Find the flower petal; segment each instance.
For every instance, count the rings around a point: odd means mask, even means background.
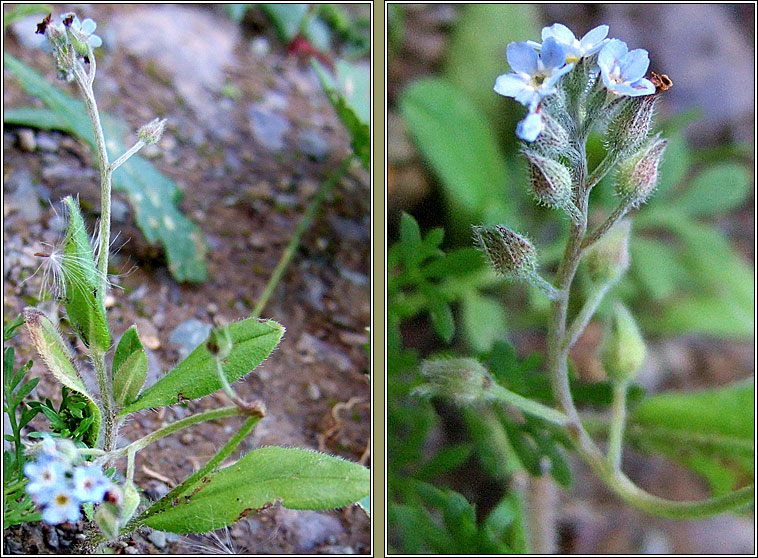
[[[102,41],[101,37],[95,34],[93,34],[89,36],[88,41],[91,47],[94,48],[99,47],[102,45]]]
[[[624,81],[633,82],[643,78],[649,66],[648,52],[643,49],[636,49],[627,53],[620,62],[620,70]]]
[[[526,44],[538,51],[541,50],[542,44],[535,41],[528,40],[527,39]]]
[[[585,50],[590,49],[598,44],[606,38],[609,31],[609,25],[601,25],[587,32],[580,41],[580,46]]]
[[[559,80],[562,76],[569,72],[574,67],[574,63],[570,63],[554,71],[546,81],[542,83],[541,92],[543,97],[554,92],[553,87]]]
[[[641,78],[641,79],[634,82],[629,86],[636,92],[629,95],[635,96],[639,96],[651,94],[655,93],[655,85],[649,80],[645,78]]]
[[[495,82],[494,91],[499,94],[508,97],[515,97],[525,89],[527,85],[523,78],[519,74],[512,73],[508,74],[503,74],[497,77]]]
[[[536,72],[538,67],[538,55],[536,51],[525,42],[512,42],[507,47],[507,60],[514,71],[526,73],[533,76]]]
[[[600,51],[598,59],[598,63],[601,68],[605,68],[610,71],[614,64],[627,54],[628,48],[624,42],[617,39],[612,39],[606,43]]]
[[[552,26],[543,28],[541,35],[544,43],[550,36],[558,42],[568,44],[572,44],[576,39],[575,35],[569,28],[564,25],[559,23],[555,23]]]
[[[541,54],[541,59],[546,69],[547,68],[556,68],[563,66],[566,60],[566,55],[563,47],[552,37],[548,37],[543,43]]]
[[[95,30],[97,26],[96,22],[91,18],[87,18],[82,21],[81,26],[81,30],[84,34],[88,35],[92,34]]]
[[[525,141],[534,142],[543,128],[543,123],[539,114],[534,112],[529,112],[525,118],[518,124],[516,132],[518,137]]]

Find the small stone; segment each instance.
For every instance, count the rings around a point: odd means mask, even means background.
[[[268,39],[262,36],[258,36],[250,42],[250,49],[253,55],[260,57],[264,57],[269,53],[270,49],[270,45]]]
[[[149,541],[153,544],[159,549],[165,548],[166,544],[166,536],[164,532],[160,531],[152,531],[148,536]]]
[[[109,294],[105,296],[104,300],[104,304],[106,308],[110,308],[114,306],[116,302],[116,298],[113,295]]]
[[[124,553],[132,555],[139,554],[140,552],[137,548],[137,547],[132,546],[128,546],[124,549]]]
[[[186,358],[198,345],[206,340],[212,329],[211,325],[194,318],[181,322],[169,335],[169,342],[179,346],[178,351],[181,359]]]
[[[209,314],[213,315],[217,314],[219,309],[217,304],[216,304],[212,302],[207,304],[206,309],[206,310]]]
[[[306,394],[311,401],[317,401],[321,397],[321,393],[319,388],[317,384],[310,382],[306,388]]]
[[[300,133],[299,142],[301,151],[308,155],[317,161],[321,161],[325,159],[328,153],[328,144],[322,135],[315,130],[309,129]]]
[[[17,132],[19,147],[24,151],[31,152],[35,151],[37,147],[37,143],[35,138],[34,131],[30,129],[25,128],[21,129]]]
[[[55,528],[51,527],[46,530],[44,537],[45,544],[50,548],[55,550],[59,548],[60,544],[58,534]]]
[[[129,295],[128,298],[131,301],[136,301],[144,298],[148,291],[148,287],[147,284],[142,284]]]
[[[271,151],[279,151],[283,150],[285,146],[284,135],[290,128],[289,120],[283,116],[266,108],[262,107],[260,103],[255,103],[249,108],[248,113],[253,134],[258,142]]]
[[[40,151],[49,152],[56,152],[58,149],[58,143],[54,137],[48,133],[43,132],[39,132],[36,137],[37,146]]]
[[[153,324],[147,319],[137,319],[136,324],[138,329],[139,337],[145,347],[152,350],[160,348],[161,344],[159,339],[157,330]]]
[[[111,214],[113,221],[120,222],[125,222],[129,214],[130,210],[129,205],[121,200],[113,197],[111,204]]]
[[[184,433],[180,438],[181,443],[185,445],[191,445],[194,441],[195,440],[194,436],[190,433]]]

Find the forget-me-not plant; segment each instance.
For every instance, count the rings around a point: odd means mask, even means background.
[[[427,362],[420,371],[426,383],[417,390],[418,394],[444,396],[463,404],[497,400],[560,427],[584,460],[614,493],[634,506],[657,515],[674,518],[699,518],[751,504],[755,487],[751,486],[698,502],[669,501],[650,494],[638,487],[621,469],[628,389],[645,359],[645,343],[632,315],[621,303],[615,304],[613,322],[601,350],[601,359],[614,393],[606,450],[602,450],[584,427],[569,385],[568,355],[605,296],[629,268],[630,213],[653,195],[667,140],[651,131],[656,98],[672,85],[668,77],[651,74],[652,81],[645,77],[650,61],[644,49],[630,50],[620,39],[606,39],[608,26],[598,26],[579,40],[566,26],[555,24],[542,30],[543,43],[515,41],[507,47],[507,58],[514,72],[496,77],[495,91],[529,107],[515,134],[526,142],[521,149],[529,164],[530,189],[537,202],[553,208],[569,218],[568,240],[554,277],[547,279],[540,274],[536,247],[527,237],[502,225],[472,226],[473,237],[494,271],[512,281],[523,281],[537,288],[551,300],[545,363],[557,409],[524,397],[501,386],[483,366],[469,358]],[[590,217],[590,195],[594,187],[614,169],[616,206],[609,214]],[[586,143],[592,130],[604,136],[605,158],[592,169],[587,162]],[[571,289],[581,263],[585,266],[589,289]],[[569,316],[569,303],[578,309]]]

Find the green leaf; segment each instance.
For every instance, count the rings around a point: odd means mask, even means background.
[[[752,380],[720,388],[687,393],[665,393],[648,398],[635,408],[629,417],[628,438],[634,445],[646,451],[664,455],[704,475],[719,493],[733,489],[737,480],[753,479],[754,445],[754,384]]]
[[[329,100],[334,107],[340,119],[351,135],[351,145],[355,154],[366,169],[370,170],[371,145],[370,128],[370,69],[367,65],[352,64],[340,60],[335,67],[336,77],[331,75],[318,60],[313,59],[312,64],[318,75],[323,89]]]
[[[439,177],[451,205],[451,211],[463,211],[462,219],[469,218],[476,219],[484,213],[485,208],[507,192],[508,170],[505,165],[490,122],[472,102],[459,90],[447,82],[439,79],[423,79],[413,83],[403,93],[400,100],[401,112],[412,136],[424,157]],[[517,208],[512,205],[503,207],[502,220],[517,227],[519,222]]]
[[[4,327],[3,333],[4,341],[7,341],[16,335],[16,330],[24,323],[24,319],[23,314],[18,314],[14,319],[7,323]]]
[[[140,390],[144,384],[148,368],[147,355],[137,333],[136,325],[133,325],[124,333],[119,342],[114,354],[112,367],[113,373],[113,393],[115,402],[121,407],[136,400]]]
[[[188,357],[162,378],[145,390],[136,401],[123,408],[119,414],[127,414],[143,409],[170,405],[185,400],[199,398],[214,392],[221,387],[214,358],[202,343]],[[228,325],[234,344],[230,354],[223,362],[223,368],[230,384],[241,378],[263,362],[278,344],[284,332],[284,327],[271,320],[259,320],[251,318]]]
[[[633,234],[630,245],[632,272],[646,290],[653,300],[663,300],[674,293],[678,284],[687,279],[687,271],[682,264],[679,252],[669,245],[661,241],[653,240]]]
[[[253,5],[249,4],[224,4],[224,9],[227,14],[229,18],[238,23],[244,19],[245,15],[248,10]]]
[[[318,49],[324,51],[328,50],[330,46],[329,33],[328,29],[324,22],[308,13],[309,4],[260,4],[261,9],[272,20],[281,41],[288,44],[301,32]]]
[[[742,206],[751,190],[752,181],[747,169],[744,165],[732,162],[723,162],[711,166],[696,175],[690,186],[673,202],[673,208],[680,209],[692,215],[710,215],[728,212]]]
[[[220,470],[190,488],[187,497],[180,496],[178,504],[147,518],[144,522],[152,528],[176,533],[205,532],[232,524],[253,512],[278,502],[286,508],[320,510],[341,507],[355,503],[370,494],[370,471],[362,465],[310,450],[269,447],[251,451],[235,464]]]
[[[26,324],[35,347],[50,371],[61,384],[78,393],[86,399],[90,412],[95,418],[85,442],[91,447],[96,443],[101,423],[101,415],[100,410],[93,398],[88,392],[80,376],[73,363],[73,357],[58,331],[44,313],[33,308],[26,308],[24,312]],[[43,412],[46,407],[42,407]]]
[[[507,335],[506,315],[502,304],[493,298],[479,295],[474,292],[469,292],[463,297],[462,307],[463,330],[471,347],[477,352],[483,352],[488,351],[496,340],[503,338]]]
[[[659,178],[656,192],[651,199],[649,203],[653,206],[658,206],[659,200],[661,207],[665,205],[673,192],[677,189],[677,187],[684,179],[691,165],[691,153],[688,147],[686,137],[680,132],[665,136],[668,141],[665,153],[659,168]]]
[[[5,124],[24,126],[47,130],[66,130],[68,127],[68,122],[61,119],[53,110],[38,108],[18,108],[5,111],[3,117]]]
[[[78,204],[70,195],[63,200],[68,209],[68,225],[62,262],[62,274],[65,281],[65,306],[70,322],[86,346],[93,346],[103,353],[110,348],[110,335],[107,324],[103,302],[104,294],[100,288],[99,277],[89,239]]]
[[[149,243],[160,242],[166,251],[170,271],[177,281],[202,282],[207,278],[205,255],[207,248],[202,232],[180,212],[176,204],[180,201],[181,194],[175,182],[159,172],[149,163],[136,154],[113,173],[113,190],[125,192],[135,210],[135,219]],[[11,114],[13,124],[30,126],[41,125],[61,130],[74,135],[85,141],[94,149],[95,145],[94,136],[83,102],[73,99],[46,81],[42,76],[8,53],[4,53],[5,68],[15,75],[22,87],[29,95],[40,98],[54,113],[55,119],[49,114],[35,113],[30,109],[15,109]],[[100,114],[107,140],[111,159],[127,151],[120,138],[126,137],[128,129],[126,124],[107,114]],[[27,116],[30,120],[23,120],[22,116]]]
[[[444,474],[452,471],[462,466],[468,459],[472,453],[473,447],[471,443],[463,443],[445,447],[442,449],[433,457],[421,466],[414,477],[420,480],[431,480]]]
[[[455,326],[452,311],[449,304],[431,295],[428,300],[429,304],[429,311],[433,327],[443,340],[449,343],[453,338],[455,331]]]

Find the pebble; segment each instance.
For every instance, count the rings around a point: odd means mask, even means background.
[[[322,135],[317,130],[309,129],[301,132],[299,136],[299,144],[301,151],[313,158],[316,161],[321,161],[325,159],[328,153],[328,144]]]
[[[194,436],[190,433],[184,433],[180,438],[181,443],[185,445],[191,445],[194,441],[195,440]]]
[[[285,148],[284,134],[289,130],[290,126],[287,118],[277,113],[260,106],[260,103],[255,103],[250,106],[248,111],[252,132],[258,142],[271,151],[281,151]]]
[[[125,222],[129,214],[130,210],[129,205],[125,202],[117,198],[113,198],[111,202],[111,214],[113,221],[118,222]]]
[[[321,397],[321,393],[318,385],[312,382],[309,382],[306,388],[306,394],[311,401],[317,401]]]
[[[104,304],[106,308],[110,308],[114,306],[116,302],[116,298],[113,295],[109,294],[105,296],[104,300]]]
[[[136,324],[138,329],[139,337],[145,347],[152,350],[160,348],[161,344],[159,339],[157,330],[153,324],[149,320],[141,318],[136,319]]]
[[[6,192],[5,201],[6,206],[10,207],[15,209],[18,217],[27,222],[37,222],[41,217],[41,210],[38,200],[38,196],[33,184],[31,175],[26,169],[20,169],[13,172],[9,180],[8,186],[15,184],[15,189]]]
[[[326,543],[332,537],[338,537],[345,531],[339,520],[333,516],[313,511],[298,511],[281,508],[277,512],[277,522],[291,533],[297,548],[298,552],[307,552],[313,550],[316,546]]]
[[[132,555],[139,554],[140,552],[138,548],[134,546],[128,546],[124,549],[124,553]]]
[[[129,295],[128,298],[131,301],[136,301],[144,298],[148,291],[148,288],[147,284],[142,284]]]
[[[60,545],[58,534],[55,528],[49,525],[45,530],[44,539],[45,543],[49,548],[54,549],[58,549]]]
[[[304,361],[310,363],[317,361],[326,363],[332,366],[341,372],[348,372],[352,367],[351,361],[348,356],[312,335],[306,332],[302,334],[295,346],[296,350],[305,356]]]
[[[217,304],[216,304],[212,302],[206,305],[206,310],[209,314],[213,315],[217,314],[219,309]]]
[[[166,545],[166,534],[161,531],[152,531],[148,536],[149,541],[155,545],[159,549],[163,549]]]
[[[56,152],[59,145],[54,136],[48,133],[43,132],[39,132],[36,137],[37,146],[40,151],[49,152]]]
[[[37,143],[35,137],[34,131],[28,128],[24,128],[17,131],[19,147],[24,151],[31,152],[35,151],[37,147]]]
[[[206,340],[212,329],[211,325],[194,318],[182,322],[169,334],[169,342],[177,345],[180,359],[184,359],[188,355],[201,343]]]
[[[253,39],[250,43],[250,49],[253,55],[260,57],[264,57],[269,53],[270,49],[270,44],[267,38],[260,36]]]

